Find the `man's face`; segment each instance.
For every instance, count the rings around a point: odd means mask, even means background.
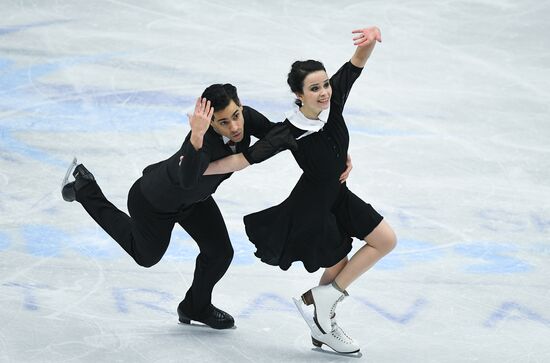
[[[229,105],[222,110],[215,110],[211,124],[211,125],[217,133],[228,138],[234,142],[240,142],[244,136],[244,118],[242,112],[242,106],[238,106],[232,99]]]

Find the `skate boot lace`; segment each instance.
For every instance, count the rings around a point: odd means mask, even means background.
[[[342,329],[337,323],[334,317],[331,320],[331,326],[332,330],[331,331],[331,335],[342,342],[348,344],[353,344],[353,339],[345,333]]]
[[[348,296],[347,293],[344,293],[335,301],[330,310],[331,323],[335,315],[335,312],[337,304],[345,299],[346,296]]]
[[[216,309],[213,314],[216,319],[219,320],[223,320],[225,318],[225,314],[220,311]]]

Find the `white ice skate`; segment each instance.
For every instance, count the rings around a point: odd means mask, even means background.
[[[348,354],[357,353],[360,351],[359,345],[339,327],[334,317],[330,319],[331,321],[331,331],[324,335],[313,320],[313,316],[308,315],[304,309],[304,303],[298,299],[292,298],[298,310],[309,327],[311,331],[312,344],[320,349],[324,343],[326,345],[338,353]]]
[[[346,291],[341,292],[331,284],[327,285],[323,285],[317,286],[309,290],[301,296],[303,303],[308,306],[313,304],[315,308],[314,320],[322,333],[325,334],[331,331],[331,317],[334,316],[337,303],[343,300],[348,295]]]

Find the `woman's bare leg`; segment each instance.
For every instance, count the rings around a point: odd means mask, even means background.
[[[348,260],[347,256],[343,258],[343,259],[333,266],[326,268],[320,280],[319,285],[327,285],[333,282],[336,277],[341,271],[345,266],[347,264]]]
[[[396,236],[394,232],[387,222],[384,219],[374,230],[365,237],[366,244],[355,253],[352,257],[343,267],[334,279],[337,285],[343,290],[347,289],[350,284],[369,269],[377,262],[391,251],[397,245]],[[328,268],[320,281],[323,281],[326,273],[328,278],[334,271],[327,273]],[[329,269],[339,265],[343,262],[340,262]]]

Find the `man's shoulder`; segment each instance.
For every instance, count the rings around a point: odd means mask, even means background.
[[[253,108],[249,106],[245,105],[243,105],[242,108],[243,115],[245,122],[250,119],[256,116],[256,114],[258,114],[260,113]]]
[[[223,144],[223,140],[221,136],[210,126],[203,138],[203,143],[214,144]]]

